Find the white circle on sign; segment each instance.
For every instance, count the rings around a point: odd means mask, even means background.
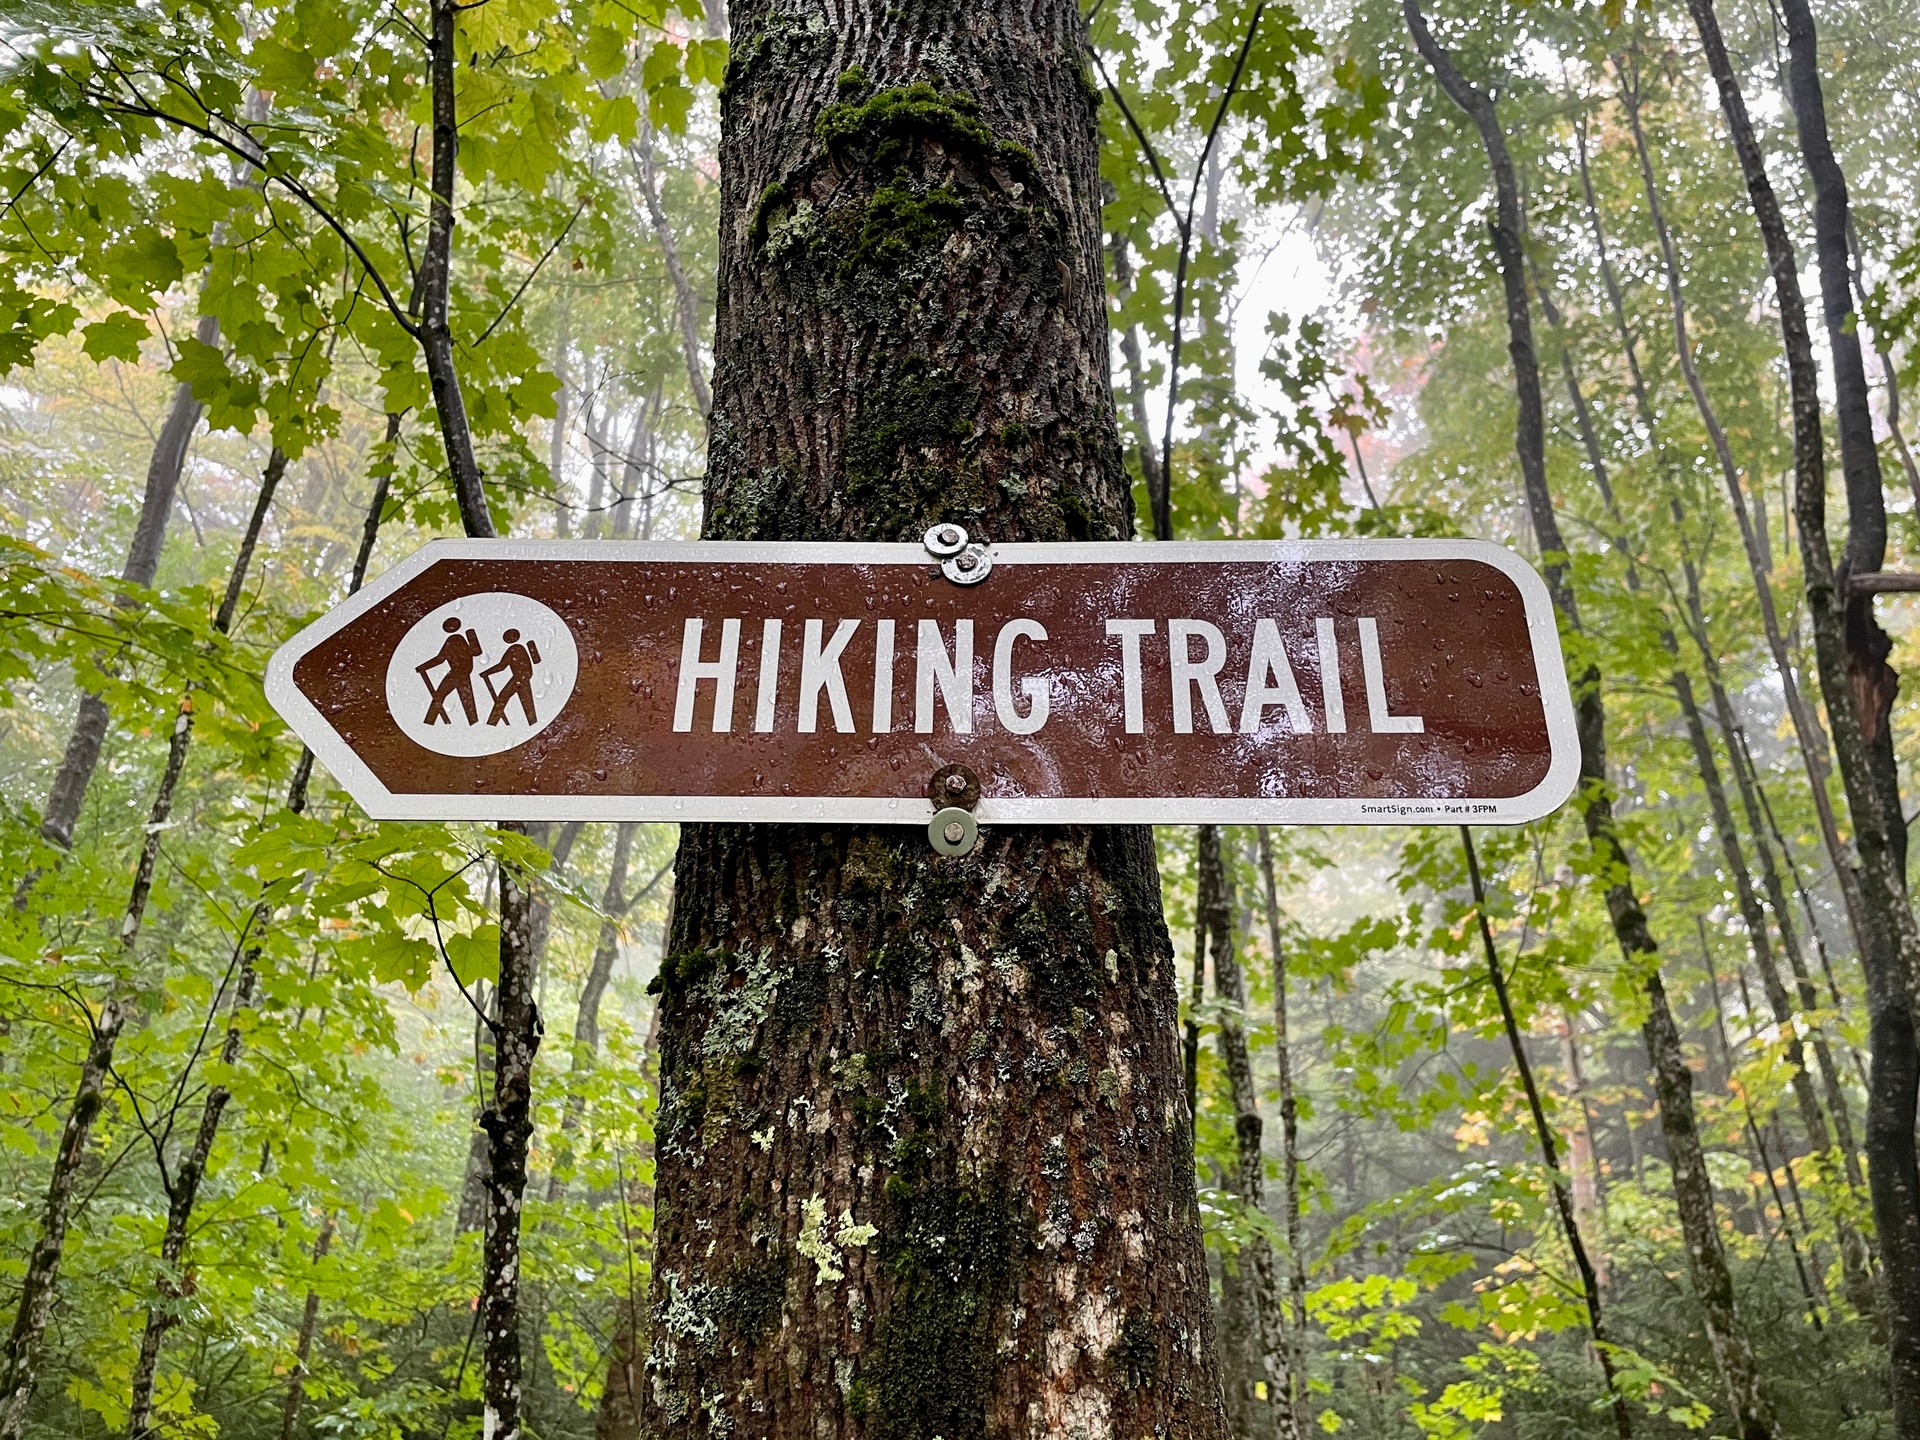
[[[390,713],[404,734],[426,749],[448,756],[477,757],[503,752],[528,741],[552,723],[572,695],[578,671],[578,650],[568,626],[554,610],[531,598],[513,592],[481,592],[440,606],[414,624],[395,649],[387,668],[386,697]]]

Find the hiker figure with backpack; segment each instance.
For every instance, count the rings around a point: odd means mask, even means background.
[[[531,681],[534,669],[541,661],[537,643],[530,640],[520,644],[520,630],[508,629],[503,636],[506,647],[499,661],[480,674],[494,703],[487,719],[487,725],[497,725],[506,720],[508,704],[518,696],[528,725],[537,724]],[[495,689],[491,677],[506,671],[509,677],[502,687]]]

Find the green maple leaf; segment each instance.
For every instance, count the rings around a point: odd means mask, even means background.
[[[619,31],[607,25],[596,25],[590,30],[587,41],[581,52],[581,57],[592,80],[601,81],[610,79],[626,67],[628,52],[628,39]]]
[[[260,391],[257,379],[234,374],[221,351],[191,336],[178,341],[178,357],[171,371],[175,379],[188,384],[194,395],[207,409],[207,421],[210,429],[232,429],[243,434],[252,429],[260,402]]]
[[[141,345],[150,335],[148,324],[142,316],[120,310],[84,327],[82,347],[87,356],[100,364],[113,357],[128,363],[139,363]]]
[[[480,926],[470,933],[450,935],[445,938],[445,955],[456,977],[463,985],[470,985],[479,979],[494,980],[498,975],[500,932],[498,924],[489,923]]]
[[[665,131],[676,134],[685,132],[695,93],[683,83],[678,74],[674,73],[656,87],[648,86],[649,111],[656,124]]]

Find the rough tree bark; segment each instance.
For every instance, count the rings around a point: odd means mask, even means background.
[[[1822,304],[1834,379],[1836,425],[1849,524],[1837,579],[1841,592],[1849,668],[1865,750],[1864,760],[1889,818],[1903,815],[1890,718],[1899,678],[1888,662],[1893,642],[1874,618],[1872,591],[1852,592],[1851,579],[1876,574],[1884,563],[1887,540],[1885,496],[1857,315],[1853,305],[1850,205],[1845,177],[1831,145],[1820,73],[1817,33],[1808,0],[1782,0],[1789,52],[1787,87],[1800,151],[1812,185],[1812,213]],[[1893,823],[1887,834],[1904,883],[1907,854],[1907,826]]]
[[[1581,791],[1577,804],[1605,886],[1610,919],[1626,963],[1645,972],[1649,1015],[1643,1027],[1690,1267],[1715,1359],[1740,1440],[1775,1440],[1778,1431],[1761,1388],[1752,1349],[1740,1322],[1714,1210],[1712,1190],[1693,1110],[1691,1076],[1655,957],[1658,949],[1633,884],[1632,866],[1614,823],[1606,761],[1605,716],[1597,664],[1590,663],[1575,683],[1576,723],[1581,749]],[[1579,629],[1578,607],[1565,560],[1568,553],[1546,481],[1543,404],[1525,270],[1518,184],[1496,108],[1489,96],[1466,81],[1428,26],[1417,0],[1401,0],[1404,17],[1415,42],[1448,97],[1467,115],[1479,132],[1491,171],[1496,204],[1490,230],[1502,284],[1517,398],[1516,445],[1529,515],[1542,556],[1546,583],[1567,626]]]
[[[417,338],[426,367],[453,488],[468,536],[491,539],[495,532],[472,439],[449,318],[459,128],[455,82],[458,0],[432,0],[427,44],[431,105],[431,156],[429,224],[417,280],[421,310]]]
[[[1856,649],[1876,627],[1858,603],[1850,607],[1844,574],[1869,573],[1845,565],[1837,576],[1826,526],[1826,473],[1817,363],[1813,353],[1794,249],[1724,43],[1712,0],[1688,0],[1740,163],[1776,292],[1791,394],[1795,460],[1795,504],[1807,605],[1818,670],[1858,849],[1867,932],[1861,936],[1872,1056],[1866,1122],[1867,1175],[1883,1266],[1889,1326],[1890,1380],[1896,1435],[1920,1437],[1920,1160],[1915,1147],[1916,1094],[1920,1094],[1920,1048],[1916,1044],[1911,987],[1920,964],[1920,933],[1908,897],[1905,872],[1905,824],[1897,805],[1892,810],[1872,750],[1889,736],[1885,714],[1864,714],[1891,694],[1858,668],[1872,659]],[[1880,506],[1882,497],[1858,495],[1849,472],[1848,505]],[[1854,519],[1872,545],[1873,517],[1868,513]],[[1795,79],[1794,90],[1817,81],[1817,74]]]
[[[900,828],[695,826],[682,832],[671,952],[663,969],[653,1321],[641,1429],[651,1436],[943,1436],[950,1440],[1033,1433],[1224,1438],[1176,1032],[1174,970],[1147,831],[1124,827],[992,829],[969,857],[945,860]],[[827,26],[797,0],[754,0],[734,12],[734,57],[722,101],[720,281],[705,533],[712,538],[904,540],[947,518],[990,540],[1121,537],[1133,528],[1108,375],[1094,94],[1084,75],[1084,21],[1068,0],[952,7],[845,6]]]

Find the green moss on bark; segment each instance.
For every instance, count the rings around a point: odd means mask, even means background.
[[[897,177],[883,185],[869,202],[853,259],[853,263],[891,272],[923,251],[939,248],[966,219],[969,205],[949,188],[939,187],[920,191]]]
[[[777,1249],[765,1255],[751,1255],[734,1264],[725,1281],[717,1287],[711,1307],[712,1314],[725,1333],[748,1347],[756,1346],[777,1323],[785,1302],[788,1266],[785,1250]]]
[[[889,1219],[881,1226],[878,1254],[896,1280],[892,1303],[875,1324],[875,1342],[862,1379],[869,1391],[868,1432],[877,1440],[984,1440],[992,1392],[999,1321],[1010,1300],[1014,1261],[1030,1227],[1023,1207],[1010,1191],[995,1183],[976,1189],[936,1185],[898,1186],[888,1182]]]
[[[867,147],[880,167],[898,165],[908,159],[917,141],[933,139],[955,154],[978,163],[991,163],[996,143],[990,129],[978,118],[978,102],[964,91],[941,92],[925,81],[909,85],[883,90],[863,100],[844,101],[824,108],[815,124],[816,134],[832,148]],[[845,86],[851,71],[841,75],[842,93],[849,93]]]
[[[846,439],[844,457],[847,503],[866,518],[869,532],[878,537],[909,538],[941,514],[957,509],[953,499],[967,487],[951,465],[929,464],[919,458],[925,451],[946,451],[973,438],[981,397],[980,389],[917,357],[908,360],[895,375],[877,383],[868,392]]]
[[[997,165],[1016,185],[1031,186],[1039,180],[1034,152],[1019,143],[999,141],[979,115],[978,101],[964,90],[943,91],[924,81],[880,91],[862,99],[848,99],[824,108],[814,130],[834,151],[866,150],[877,169],[886,170],[904,165],[921,143],[931,141],[974,171],[983,182]],[[841,76],[840,94],[858,96],[859,88],[848,89],[848,72]],[[864,73],[857,80],[864,87]]]

